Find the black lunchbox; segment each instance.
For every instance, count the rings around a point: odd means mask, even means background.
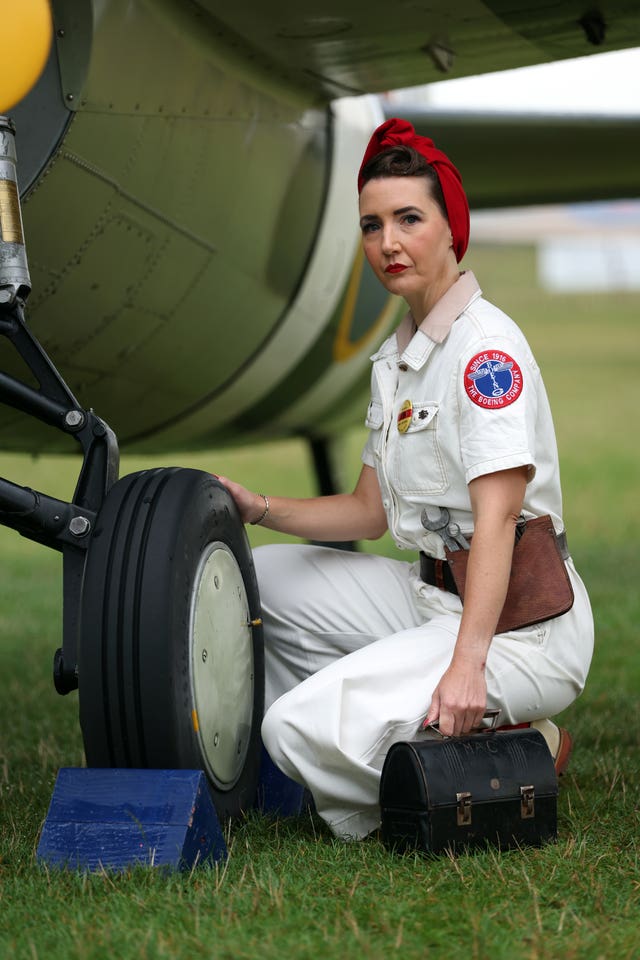
[[[553,759],[543,736],[535,729],[525,728],[508,731],[476,733],[463,737],[396,742],[389,750],[382,769],[380,792],[383,842],[399,852],[411,850],[437,854],[493,845],[503,849],[527,845],[538,846],[557,838],[557,804],[558,784]]]

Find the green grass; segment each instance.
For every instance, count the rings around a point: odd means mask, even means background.
[[[634,417],[640,405],[638,297],[549,296],[535,287],[529,250],[474,251],[473,264],[487,294],[519,320],[534,346],[551,395],[562,457],[566,520],[574,557],[590,590],[596,620],[597,646],[587,690],[563,717],[576,736],[577,748],[559,797],[559,843],[541,849],[430,860],[389,855],[376,839],[350,845],[334,841],[315,817],[275,821],[252,815],[229,830],[229,863],[182,876],[139,869],[126,875],[86,875],[45,870],[35,862],[35,850],[58,767],[83,763],[75,694],[58,698],[51,683],[51,657],[60,640],[61,592],[59,556],[0,529],[0,658],[3,686],[0,695],[0,957],[40,960],[51,958],[320,958],[434,958],[624,960],[639,957],[640,876],[638,854],[640,795],[639,729],[640,513],[637,502],[640,459]],[[257,450],[212,451],[178,461],[233,475],[258,489],[307,495],[313,488],[305,447],[293,440]],[[1,455],[0,474],[60,496],[71,491],[76,463],[63,457],[38,460]],[[355,429],[343,442],[346,483],[356,477],[363,432]],[[122,473],[176,458],[125,458]],[[249,529],[254,544],[275,538],[268,530]],[[393,551],[386,538],[370,549]]]

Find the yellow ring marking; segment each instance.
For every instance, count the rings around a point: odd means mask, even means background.
[[[365,258],[363,250],[359,247],[355,258],[333,347],[333,358],[335,362],[345,362],[362,350],[366,343],[378,338],[381,331],[387,328],[398,309],[398,297],[389,297],[380,313],[370,328],[355,342],[351,341],[349,337],[361,282]]]

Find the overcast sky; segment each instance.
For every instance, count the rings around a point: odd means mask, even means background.
[[[443,107],[482,107],[491,109],[556,111],[609,112],[640,115],[640,47],[629,50],[598,54],[587,57],[480,76],[447,81],[430,85],[426,94],[429,103]]]

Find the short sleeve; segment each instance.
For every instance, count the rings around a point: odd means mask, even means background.
[[[375,467],[376,462],[375,453],[380,441],[380,431],[382,427],[384,417],[382,403],[378,400],[372,398],[369,403],[366,417],[365,424],[369,429],[369,435],[361,456],[362,462],[371,467]]]
[[[479,476],[520,466],[528,466],[528,482],[534,477],[536,467],[534,453],[536,449],[537,391],[539,372],[531,360],[530,353],[525,345],[504,338],[496,338],[475,346],[461,357],[457,373],[457,393],[460,412],[460,444],[462,461],[467,483]]]

